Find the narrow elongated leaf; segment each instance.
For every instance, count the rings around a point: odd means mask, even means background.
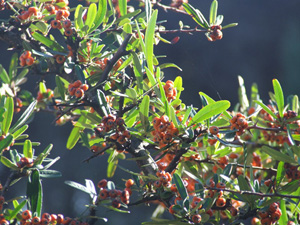
[[[72,187],[82,191],[86,193],[90,194],[90,190],[86,187],[83,185],[73,181],[65,181],[64,183]]]
[[[98,89],[97,92],[97,99],[99,103],[100,107],[101,110],[104,115],[107,116],[109,114],[111,114],[110,109],[108,105],[106,100],[105,95],[102,91]]]
[[[154,37],[156,22],[157,18],[158,10],[154,10],[152,15],[149,21],[148,26],[146,30],[145,39],[145,50],[146,50],[145,54],[148,67],[152,74],[153,72],[153,57],[154,41]]]
[[[233,23],[226,25],[221,28],[224,29],[234,27],[238,25],[238,23]]]
[[[14,106],[14,102],[12,97],[7,97],[5,102],[5,106],[6,110],[3,116],[2,128],[2,132],[5,134],[7,134],[11,125],[12,120],[13,118]]]
[[[194,8],[194,7],[187,3],[183,3],[183,6],[185,10],[196,22],[197,23],[202,27],[206,29],[210,28],[209,27],[209,25],[205,19],[202,13],[198,10]]]
[[[143,93],[143,77],[142,68],[140,62],[136,53],[131,53],[133,57],[133,66],[134,74],[136,78],[137,82],[137,91],[139,95],[142,95]]]
[[[23,148],[23,152],[24,156],[31,159],[33,157],[32,144],[30,140],[26,140],[24,143]]]
[[[280,161],[287,162],[285,163],[297,164],[294,158],[291,157],[285,154],[281,153],[281,152],[271,148],[272,147],[264,146],[263,145],[262,150],[269,155],[274,159]]]
[[[286,209],[286,205],[285,200],[281,200],[280,203],[281,215],[279,221],[278,219],[278,224],[288,224],[288,217]]]
[[[87,16],[85,21],[85,25],[88,26],[88,31],[86,32],[90,32],[89,31],[93,26],[94,21],[96,17],[97,9],[97,7],[95,3],[94,3],[90,4],[90,5],[88,9]]]
[[[27,200],[22,201],[20,204],[16,204],[14,210],[12,210],[9,214],[8,219],[7,217],[8,221],[15,219],[18,213],[20,212],[27,202]]]
[[[28,125],[24,125],[24,126],[20,128],[15,132],[12,134],[14,138],[15,139],[16,139],[21,135],[28,129]]]
[[[4,138],[6,139],[1,140],[0,143],[0,154],[2,150],[10,146],[13,141],[14,138],[13,135],[9,134]]]
[[[215,0],[211,3],[210,12],[210,18],[209,16],[210,25],[215,24],[216,19],[217,15],[218,6],[218,2],[219,1]]]
[[[41,170],[40,173],[40,177],[47,178],[57,178],[62,176],[61,172],[54,170]]]
[[[182,77],[178,76],[177,76],[174,81],[174,87],[175,87],[177,92],[176,99],[179,99],[182,91],[184,88],[182,87],[183,83],[182,81]]]
[[[115,172],[118,165],[118,160],[116,157],[115,159],[109,162],[107,168],[107,177],[109,178],[113,177]]]
[[[135,22],[137,30],[139,37],[139,42],[141,46],[142,50],[144,53],[145,55],[146,53],[146,49],[145,44],[143,40],[141,32],[137,21],[135,19]]]
[[[37,101],[33,101],[27,108],[21,116],[13,126],[11,127],[10,132],[13,133],[20,127],[24,125],[29,117],[31,116],[35,107],[37,103]]]
[[[10,83],[10,79],[6,71],[0,63],[0,78],[3,82],[4,83],[9,84]]]
[[[94,21],[94,27],[89,31],[91,32],[98,28],[103,21],[104,18],[107,10],[107,0],[99,0],[98,5],[97,13]]]
[[[18,76],[17,75],[18,61],[18,53],[14,53],[11,59],[11,60],[9,68],[9,75],[11,81],[14,77]]]
[[[27,196],[29,200],[32,212],[37,214],[37,216],[41,217],[42,201],[43,195],[42,190],[42,186],[40,178],[39,171],[37,170],[35,170],[31,173],[30,178],[27,184]]]
[[[35,165],[39,165],[42,164],[43,160],[49,155],[53,147],[53,146],[54,145],[50,144],[44,149],[44,151],[38,155],[35,161]]]
[[[60,52],[65,52],[64,48],[55,41],[52,40],[37,32],[33,32],[35,33],[32,33],[32,37],[36,40],[42,43],[48,47],[52,50]]]
[[[123,16],[127,14],[127,0],[118,0],[120,12],[121,16]]]
[[[281,182],[285,175],[284,162],[282,161],[280,161],[277,168],[276,180],[276,184],[277,186],[280,185]]]
[[[284,108],[284,97],[282,89],[280,84],[278,80],[277,79],[273,79],[273,86],[276,102],[278,109],[279,114],[281,118],[283,118]]]
[[[188,211],[189,209],[189,202],[187,190],[183,183],[183,182],[180,176],[176,173],[175,172],[173,176],[174,182],[181,197],[184,203],[184,208],[185,206]]]
[[[143,123],[144,129],[146,132],[148,125],[149,127],[149,121],[148,119],[149,113],[150,97],[147,95],[145,95],[141,103],[139,109],[140,107],[139,113],[140,111],[140,117],[142,125]]]
[[[61,79],[57,74],[55,78],[55,79],[58,90],[59,93],[63,101],[64,99],[65,101],[65,89],[64,84]]]
[[[275,114],[270,108],[260,101],[256,100],[252,101],[256,103],[259,105],[269,114],[270,114],[276,121],[277,117]]]
[[[190,126],[196,123],[199,123],[212,117],[223,112],[229,108],[230,106],[230,102],[226,100],[221,100],[207,105],[200,110],[198,112],[192,119],[189,123],[188,126]]]
[[[1,163],[7,167],[14,170],[17,170],[18,168],[14,163],[7,158],[3,156],[1,156]]]
[[[69,138],[68,138],[66,147],[71,150],[76,144],[78,141],[80,137],[79,131],[80,132],[84,129],[80,127],[74,127],[71,132]],[[86,119],[84,116],[81,116],[78,120],[79,123],[85,123]]]
[[[78,4],[75,11],[74,18],[75,26],[76,30],[80,30],[83,26],[83,24],[84,26],[82,17],[83,11],[83,7],[80,3],[79,6]]]
[[[172,67],[177,69],[181,71],[183,70],[180,68],[180,67],[173,63],[166,63],[162,64],[159,66],[161,69],[168,68]]]
[[[238,92],[239,100],[241,107],[241,111],[242,111],[246,110],[249,106],[249,101],[246,93],[246,89],[245,87],[243,78],[240,76],[238,76],[239,87]]]

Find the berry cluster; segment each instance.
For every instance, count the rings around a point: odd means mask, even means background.
[[[159,143],[161,148],[172,142],[174,136],[175,138],[179,133],[179,131],[175,126],[173,122],[170,122],[168,116],[164,115],[160,117],[155,117],[152,122],[154,130],[150,133],[154,136],[153,137],[154,142],[158,142]]]
[[[284,166],[287,178],[289,179],[296,180],[300,179],[300,171],[298,170],[298,166],[294,166],[288,163],[285,163]]]
[[[108,138],[107,141],[116,143],[117,151],[121,153],[122,152],[124,152],[129,145],[131,136],[130,131],[126,129],[125,122],[122,117],[117,117],[111,114],[102,118],[102,122],[98,125],[98,128],[96,128],[96,132],[100,133],[104,132],[107,133],[111,131],[113,131]]]
[[[44,93],[42,93],[39,91],[37,95],[37,98],[36,98],[38,102],[40,102],[44,100],[49,100],[53,98],[54,96],[53,90],[50,89],[46,89],[48,90]]]
[[[237,136],[239,136],[243,134],[248,127],[248,123],[244,115],[240,113],[237,113],[237,115],[232,117],[230,120],[231,126],[231,130],[237,130],[236,133]]]
[[[156,173],[156,174],[159,179],[155,181],[154,182],[153,184],[155,188],[161,188],[159,187],[163,186],[167,188],[171,188],[172,191],[172,187],[171,183],[172,177],[170,173],[163,171],[165,170],[161,170]],[[176,190],[177,192],[177,187]]]
[[[224,169],[227,165],[229,162],[229,157],[225,155],[226,156],[220,157],[217,161],[217,165],[214,165],[213,168],[213,172],[216,173],[218,168],[221,167],[219,168]]]
[[[29,18],[33,16],[37,18],[37,19],[41,19],[42,18],[42,14],[41,13],[37,7],[29,7],[28,9],[21,12],[17,17],[17,18],[23,22]]]
[[[69,91],[70,96],[75,96],[76,98],[80,98],[84,97],[85,90],[86,91],[87,91],[89,87],[87,84],[81,84],[83,83],[79,80],[77,80],[74,82],[69,84],[68,89],[68,93]]]
[[[97,185],[100,189],[96,203],[98,203],[102,201],[103,200],[110,199],[111,201],[112,206],[115,208],[119,208],[121,207],[121,203],[128,204],[129,204],[129,199],[132,193],[131,187],[134,185],[134,181],[131,179],[127,180],[125,184],[125,188],[123,190],[113,189],[107,189],[107,185],[108,181],[105,179],[103,179],[97,183],[99,184]]]
[[[29,51],[24,51],[19,58],[20,62],[20,66],[24,67],[24,66],[28,65],[26,66],[31,66],[34,62],[34,58],[32,57],[32,53]]]
[[[268,209],[259,211],[258,214],[261,220],[260,221],[262,225],[270,225],[278,221],[279,220],[282,213],[279,207],[278,203],[275,202],[271,204]]]
[[[166,83],[163,88],[164,88],[165,94],[169,102],[172,100],[176,99],[177,92],[175,88],[174,89],[174,85],[173,81],[169,80],[167,81],[166,82]]]
[[[207,36],[208,40],[210,41],[214,41],[222,39],[223,35],[222,31],[220,30],[222,30],[222,26],[220,25],[215,25],[210,27],[210,31]]]
[[[55,224],[74,225],[86,225],[89,223],[85,222],[82,222],[76,219],[73,219],[69,217],[64,217],[64,215],[60,214],[55,214],[43,213],[41,217],[35,216],[33,216],[31,211],[29,210],[25,210],[24,212],[23,210],[21,217],[22,217],[20,225],[24,225],[30,224],[35,225],[42,225]]]

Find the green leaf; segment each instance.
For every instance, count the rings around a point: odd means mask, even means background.
[[[143,93],[143,74],[141,65],[138,57],[136,53],[132,52],[131,54],[133,57],[133,66],[134,74],[136,78],[137,86],[137,91],[139,95],[142,95]]]
[[[256,100],[253,101],[253,102],[258,104],[259,105],[269,114],[270,114],[276,121],[277,117],[275,114],[270,108],[260,101]]]
[[[91,32],[98,28],[103,21],[104,18],[107,10],[107,0],[99,0],[98,4],[98,8],[96,16],[94,22],[94,27],[89,31]]]
[[[154,41],[154,37],[156,22],[157,18],[158,10],[154,10],[152,15],[149,21],[148,26],[146,30],[145,39],[145,55],[148,67],[152,74],[153,72],[153,57]]]
[[[10,83],[10,79],[6,71],[0,63],[0,78],[3,82],[4,83],[9,84]]]
[[[299,99],[297,95],[294,95],[293,99],[292,108],[293,111],[298,112],[299,108]]]
[[[65,52],[64,48],[57,42],[48,38],[41,34],[37,32],[33,32],[35,33],[32,33],[32,36],[35,40],[40,42],[45,45],[52,50],[60,52]]]
[[[14,210],[13,210],[10,212],[8,217],[7,218],[8,221],[15,219],[18,213],[20,212],[27,202],[27,200],[22,201],[20,204],[19,204],[15,206]]]
[[[85,21],[85,25],[89,27],[88,28],[87,32],[89,32],[89,31],[93,26],[94,21],[96,17],[97,11],[97,7],[95,3],[91,3],[93,4],[90,4],[89,9],[88,7],[87,17]]]
[[[131,23],[126,23],[125,25],[124,23],[123,30],[125,32],[131,34],[132,32],[132,28],[130,24]]]
[[[288,224],[288,217],[286,209],[286,205],[285,200],[281,200],[280,202],[280,206],[281,212],[282,213],[279,220],[278,219],[278,224]]]
[[[135,19],[135,22],[137,30],[139,37],[139,42],[141,46],[142,50],[144,53],[145,55],[146,53],[146,47],[141,34],[139,26],[137,21]]]
[[[28,119],[32,114],[37,103],[37,101],[33,101],[27,108],[21,116],[13,126],[11,127],[10,132],[13,133],[20,127],[24,125]]]
[[[29,200],[31,208],[32,213],[36,213],[39,218],[41,215],[43,193],[42,190],[42,186],[40,178],[39,170],[33,170],[30,176],[30,178],[27,184],[27,197]]]
[[[19,168],[11,161],[7,158],[3,156],[1,156],[1,160],[2,164],[11,169],[16,170]]]
[[[28,125],[24,125],[24,126],[20,128],[15,132],[12,134],[14,139],[16,139],[21,135],[27,130],[29,126]]]
[[[67,146],[66,144],[67,149],[71,150],[76,144],[78,141],[80,137],[80,134],[79,133],[84,129],[80,127],[74,127],[71,132],[69,137],[67,141]],[[85,123],[86,119],[84,116],[81,116],[78,120],[79,123]]]
[[[141,103],[140,104],[139,109],[141,122],[144,128],[144,132],[145,130],[146,132],[149,125],[149,121],[148,119],[149,113],[150,97],[147,95],[145,95]]]
[[[64,183],[72,187],[82,191],[86,193],[90,194],[90,190],[85,186],[76,182],[72,181],[65,181]]]
[[[0,143],[0,154],[2,150],[10,146],[14,139],[13,135],[9,134],[4,138],[6,139],[1,140]]]
[[[6,110],[3,116],[2,128],[2,132],[3,134],[7,134],[11,125],[12,120],[13,118],[14,106],[14,102],[12,97],[7,97],[5,102],[5,106]]]
[[[115,156],[114,160],[112,160],[108,163],[107,170],[107,177],[109,178],[113,177],[115,172],[118,165],[118,160]]]
[[[41,170],[40,173],[40,177],[47,178],[57,178],[62,176],[61,172],[54,170]]]
[[[106,100],[105,95],[100,89],[97,89],[97,97],[100,107],[101,110],[104,115],[107,116],[109,114],[111,114],[110,109],[108,105]]]
[[[35,160],[35,163],[33,164],[38,165],[42,164],[42,163],[44,160],[50,153],[53,147],[52,143],[51,145],[50,143],[44,150],[43,152],[39,154]]]
[[[182,71],[182,69],[180,67],[173,63],[165,63],[163,64],[162,64],[159,66],[161,69],[173,67],[178,69],[178,70]]]
[[[295,160],[291,157],[285,154],[281,153],[281,152],[271,148],[272,147],[264,146],[262,148],[263,152],[267,153],[270,156],[274,159],[280,161],[287,162],[285,163],[297,164]]]
[[[283,118],[284,110],[284,97],[282,89],[280,84],[278,80],[277,79],[273,79],[273,86],[276,102],[278,109],[279,114],[281,118]]]
[[[76,30],[81,30],[81,29],[83,26],[83,24],[84,26],[82,17],[83,11],[83,7],[80,3],[76,8],[75,12],[74,17],[75,26]],[[107,0],[103,0],[105,1]]]
[[[213,103],[207,105],[200,110],[198,112],[192,119],[189,123],[188,126],[190,126],[196,123],[199,123],[212,117],[223,112],[229,108],[230,106],[230,102],[226,100],[220,100],[222,101],[217,101]]]
[[[121,16],[123,16],[127,14],[127,0],[118,0],[120,12]]]
[[[285,175],[285,171],[284,166],[285,163],[282,161],[280,161],[277,168],[276,180],[276,184],[277,186],[280,185],[281,182]]]
[[[17,75],[18,61],[19,60],[18,57],[18,53],[14,53],[11,59],[11,60],[9,68],[9,75],[11,81],[14,77],[18,76]]]
[[[210,18],[209,16],[210,25],[215,24],[216,19],[217,15],[218,6],[218,2],[219,1],[215,0],[211,3],[210,12]]]
[[[58,90],[59,93],[63,101],[64,99],[65,101],[65,89],[64,84],[61,79],[57,74],[55,78],[55,79]]]
[[[33,157],[32,144],[30,140],[25,140],[23,147],[23,155],[26,157],[31,159]]]
[[[189,4],[187,3],[183,3],[183,6],[185,10],[196,22],[197,23],[202,27],[206,29],[210,28],[209,27],[209,25],[206,20],[202,13],[198,10],[193,7]]]
[[[221,28],[224,29],[234,27],[238,25],[238,23],[233,23],[226,25]]]
[[[85,75],[82,69],[79,65],[75,65],[75,71],[78,78],[82,83],[85,83],[86,82]]]
[[[173,179],[179,193],[181,198],[182,198],[184,206],[188,211],[189,209],[189,202],[187,190],[183,183],[183,182],[180,176],[176,173],[173,174]]]
[[[244,81],[242,77],[240,76],[238,76],[239,87],[238,92],[239,100],[241,107],[241,111],[246,111],[249,106],[249,101],[247,97],[246,90],[244,83]]]

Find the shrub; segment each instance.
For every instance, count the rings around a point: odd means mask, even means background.
[[[106,220],[96,208],[104,207],[119,213],[127,213],[130,207],[150,202],[158,206],[151,220],[142,224],[215,224],[223,222],[238,224],[249,220],[253,224],[292,224],[297,221],[298,210],[300,173],[298,169],[300,132],[298,111],[299,101],[297,96],[289,96],[286,102],[279,80],[273,79],[273,92],[267,105],[261,101],[255,83],[251,89],[251,95],[248,100],[242,77],[239,77],[239,104],[229,111],[231,104],[226,100],[217,101],[200,91],[201,109],[184,104],[180,97],[183,90],[182,78],[164,81],[164,69],[168,67],[181,68],[171,63],[160,64],[154,52],[154,44],[161,42],[176,44],[178,37],[170,41],[163,38],[160,34],[181,32],[192,33],[203,32],[209,41],[222,40],[224,29],[238,25],[234,23],[223,26],[223,15],[217,15],[218,4],[217,0],[212,1],[208,20],[196,9],[186,1],[172,1],[170,6],[157,2],[146,1],[137,6],[129,4],[126,0],[112,1],[87,1],[85,6],[80,4],[74,9],[68,7],[68,0],[33,1],[0,1],[0,9],[11,10],[12,14],[0,29],[1,40],[6,41],[15,51],[8,71],[0,67],[1,88],[0,109],[0,151],[1,163],[12,171],[6,181],[0,180],[0,224],[94,224],[99,220]],[[50,168],[60,158],[48,158],[53,147],[51,143],[42,151],[33,149],[40,143],[31,141],[26,133],[33,115],[45,111],[53,114],[58,126],[70,122],[74,126],[67,140],[66,149],[73,149],[78,142],[91,153],[85,162],[108,154],[107,179],[99,178],[97,185],[87,179],[85,185],[72,181],[65,181],[65,183],[90,195],[90,202],[84,214],[70,217],[43,211],[43,191],[41,179],[62,176],[61,172]],[[166,30],[157,19],[159,8],[193,17],[198,27],[194,29],[182,24],[178,30]],[[12,199],[6,199],[6,194],[17,180],[27,179],[26,191],[26,196],[17,196]],[[42,77],[36,96],[20,87],[29,77],[28,72]],[[111,180],[118,167],[128,173],[122,186],[116,186]],[[135,172],[121,166],[118,162],[131,157],[140,170]],[[45,83],[55,79],[55,87],[52,91]],[[169,219],[160,217],[164,211],[171,213]],[[134,192],[137,197],[131,197]]]

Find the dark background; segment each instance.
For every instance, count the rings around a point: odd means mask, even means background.
[[[240,24],[236,27],[227,29],[223,31],[224,38],[220,41],[208,42],[204,34],[199,33],[192,35],[184,34],[162,35],[170,40],[176,36],[180,36],[180,41],[174,45],[161,44],[155,47],[155,54],[168,56],[159,62],[174,62],[184,70],[181,72],[175,69],[165,69],[165,78],[174,80],[176,76],[182,76],[185,90],[182,94],[183,101],[188,105],[200,106],[198,91],[202,91],[217,100],[222,99],[229,99],[233,105],[238,102],[237,91],[238,86],[237,75],[243,76],[248,91],[253,82],[257,83],[264,102],[268,100],[268,92],[272,90],[272,78],[278,78],[283,88],[285,96],[292,94],[300,94],[298,75],[300,71],[300,19],[299,15],[300,5],[299,0],[268,0],[264,1],[256,0],[233,0],[229,1],[219,1],[219,13],[224,15],[223,25],[235,22]],[[44,193],[44,201],[43,212],[60,213],[73,217],[83,212],[86,205],[89,201],[89,196],[64,184],[64,180],[72,180],[84,184],[84,179],[91,179],[96,183],[101,179],[106,177],[106,167],[107,157],[103,156],[92,160],[88,163],[82,163],[83,160],[90,156],[89,150],[78,145],[71,151],[67,150],[65,146],[71,128],[70,124],[62,127],[54,126],[53,116],[45,113],[36,114],[34,122],[30,124],[29,132],[31,141],[41,141],[41,146],[37,147],[35,151],[40,152],[50,143],[54,143],[54,148],[51,154],[52,159],[60,155],[61,159],[51,168],[61,171],[63,175],[60,179],[43,179]],[[144,206],[131,207],[131,214],[118,214],[99,207],[97,215],[109,218],[108,224],[139,224],[143,221],[150,220],[151,214],[155,206],[150,207]],[[166,29],[177,29],[179,20],[193,28],[196,24],[189,16],[181,15],[171,12],[167,13],[160,11],[159,20],[167,19]],[[199,8],[207,19],[211,0],[195,1],[189,1],[194,7]],[[14,51],[7,52],[5,43],[0,43],[0,62],[7,69],[10,56]],[[25,195],[25,190],[19,190],[26,181],[21,181],[10,188],[7,198],[19,195]],[[118,168],[116,175],[112,180],[118,184],[122,184],[122,178],[127,179],[131,177]],[[37,78],[31,77],[34,81],[23,86],[36,94],[37,90],[35,86]],[[2,184],[10,171],[0,166],[0,180]],[[137,171],[135,164],[130,161],[120,163],[128,168]],[[6,17],[5,12],[0,12],[0,20]],[[77,1],[70,1],[70,6],[75,6]],[[48,86],[53,89],[53,79]]]

